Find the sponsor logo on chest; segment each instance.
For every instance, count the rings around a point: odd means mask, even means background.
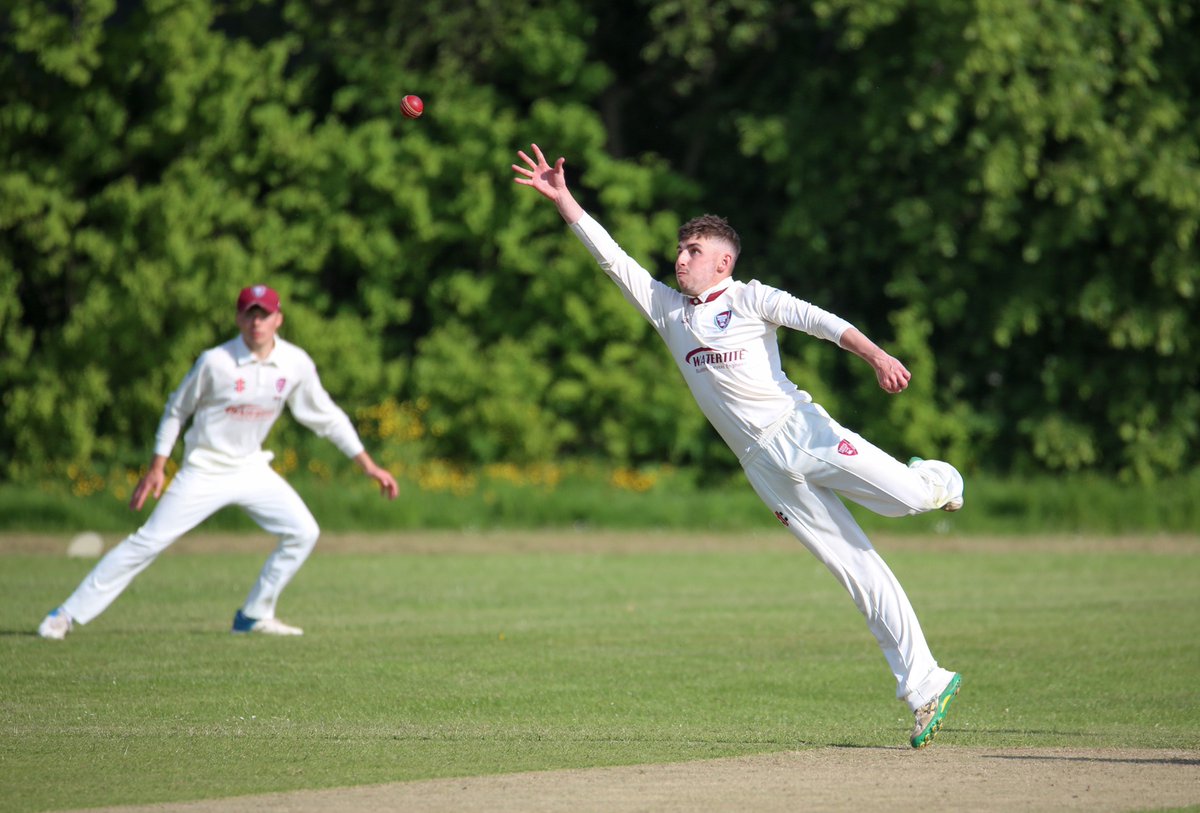
[[[230,419],[238,421],[261,421],[274,419],[278,411],[274,409],[252,404],[236,404],[225,407],[225,413]]]
[[[746,349],[720,350],[705,346],[696,348],[688,352],[685,357],[685,363],[698,372],[708,369],[720,369],[740,366],[746,359]]]

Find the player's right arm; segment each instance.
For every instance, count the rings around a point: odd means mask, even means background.
[[[168,399],[156,432],[155,449],[148,471],[140,479],[133,492],[129,507],[135,511],[141,510],[151,493],[157,500],[161,495],[166,481],[165,466],[183,426],[194,413],[201,399],[207,377],[204,373],[205,354],[202,354],[180,385]]]
[[[532,158],[522,150],[518,150],[518,155],[527,166],[513,164],[511,168],[521,176],[513,179],[516,183],[531,187],[554,203],[560,214],[568,225],[578,222],[584,216],[584,210],[575,200],[567,185],[564,171],[565,157],[559,157],[552,168],[549,164],[537,144],[532,144],[531,148],[536,158]]]
[[[512,169],[519,175],[513,180],[519,184],[531,187],[553,202],[564,220],[606,273],[620,288],[628,301],[632,304],[658,329],[662,329],[667,302],[677,297],[676,292],[653,278],[651,274],[628,255],[611,237],[601,225],[587,214],[574,198],[567,185],[564,169],[565,158],[561,157],[551,167],[538,145],[532,144],[533,158],[523,151],[518,151],[518,155],[525,165],[513,164]]]
[[[186,423],[196,411],[205,393],[211,389],[211,376],[207,368],[207,361],[210,351],[205,351],[197,360],[177,389],[169,396],[156,432],[154,451],[156,456],[169,457],[174,445]]]
[[[139,481],[134,490],[130,503],[130,508],[135,511],[140,511],[150,493],[157,499],[161,496],[165,481],[165,465],[168,458],[162,455],[154,454],[148,471]]]

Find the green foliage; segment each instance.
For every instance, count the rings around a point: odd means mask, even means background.
[[[821,0],[809,7],[752,0],[553,0],[549,3],[290,0],[79,1],[68,6],[12,0],[0,36],[0,477],[28,480],[143,461],[164,400],[201,351],[233,334],[231,299],[242,285],[267,281],[285,295],[285,335],[311,351],[333,396],[353,414],[394,400],[431,422],[413,450],[470,464],[603,456],[621,465],[660,461],[726,470],[733,461],[692,403],[668,356],[543,200],[510,182],[515,150],[535,140],[566,164],[580,199],[647,268],[666,271],[678,221],[707,210],[730,215],[746,247],[739,274],[784,288],[850,319],[909,364],[915,382],[901,398],[884,396],[860,361],[802,336],[785,339],[786,368],[837,417],[885,447],[1007,473],[1100,471],[1147,483],[1200,464],[1199,290],[1200,142],[1198,3],[1160,0],[965,4],[947,0]],[[402,119],[398,99],[415,91],[428,103],[422,120]],[[279,437],[294,447],[300,434],[284,426]]]
[[[814,7],[821,28],[836,39],[809,57],[817,64],[791,72],[785,105],[741,116],[742,149],[773,167],[771,190],[787,202],[779,236],[786,246],[806,245],[809,274],[830,282],[833,302],[860,309],[869,325],[881,326],[886,314],[900,314],[895,341],[914,361],[914,373],[937,381],[917,404],[888,414],[916,443],[996,467],[1076,470],[1097,467],[1144,479],[1195,465],[1197,372],[1192,359],[1198,311],[1195,283],[1200,263],[1193,239],[1200,210],[1197,177],[1197,105],[1187,77],[1195,78],[1197,61],[1185,54],[1197,14],[1193,4],[1103,2],[1038,4],[923,2],[872,4],[830,1]]]

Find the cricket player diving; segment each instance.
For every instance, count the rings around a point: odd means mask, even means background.
[[[108,552],[62,605],[50,612],[37,629],[42,638],[62,640],[77,625],[87,624],[101,614],[162,551],[220,509],[236,504],[278,541],[232,623],[232,632],[288,636],[302,635],[302,629],[276,619],[276,602],[315,546],[320,532],[316,521],[296,491],[270,465],[273,455],[261,446],[285,405],[299,422],[355,460],[365,474],[377,482],[384,497],[394,500],[399,490],[393,475],[373,462],[348,417],[322,388],[314,362],[305,351],[276,334],[284,320],[279,297],[274,289],[257,284],[242,290],[237,300],[238,337],[204,352],[168,401],[157,430],[153,456],[148,471],[136,485],[129,507],[140,511],[150,493],[160,500],[144,525]],[[165,467],[178,437],[189,420],[182,465],[164,495]]]
[[[724,219],[711,215],[694,218],[679,229],[675,271],[678,291],[660,282],[622,250],[605,229],[583,210],[568,188],[562,157],[551,166],[536,143],[512,165],[515,183],[530,187],[552,202],[566,223],[628,300],[660,334],[701,410],[737,457],[755,491],[778,519],[834,576],[849,593],[878,642],[896,681],[897,695],[915,715],[910,745],[921,749],[935,737],[960,686],[960,675],[940,667],[930,650],[914,610],[900,584],[840,499],[844,497],[886,517],[898,517],[936,510],[957,511],[963,507],[963,478],[948,462],[914,459],[905,465],[837,422],[782,372],[776,332],[783,326],[833,343],[868,362],[885,392],[898,394],[909,385],[910,371],[845,320],[758,280],[743,283],[733,277],[740,250],[740,238]]]

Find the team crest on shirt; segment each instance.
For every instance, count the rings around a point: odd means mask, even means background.
[[[286,386],[287,379],[281,376],[275,383],[275,387],[278,393],[282,393]]]
[[[241,378],[238,378],[235,383],[235,391],[239,393],[243,392],[245,390],[246,386],[245,380]]]
[[[724,331],[729,326],[731,319],[731,310],[726,310],[716,315],[714,322],[716,326],[719,330]]]
[[[839,454],[846,456],[854,456],[858,454],[857,450],[855,448],[849,441],[842,439],[838,445],[837,450]]]

